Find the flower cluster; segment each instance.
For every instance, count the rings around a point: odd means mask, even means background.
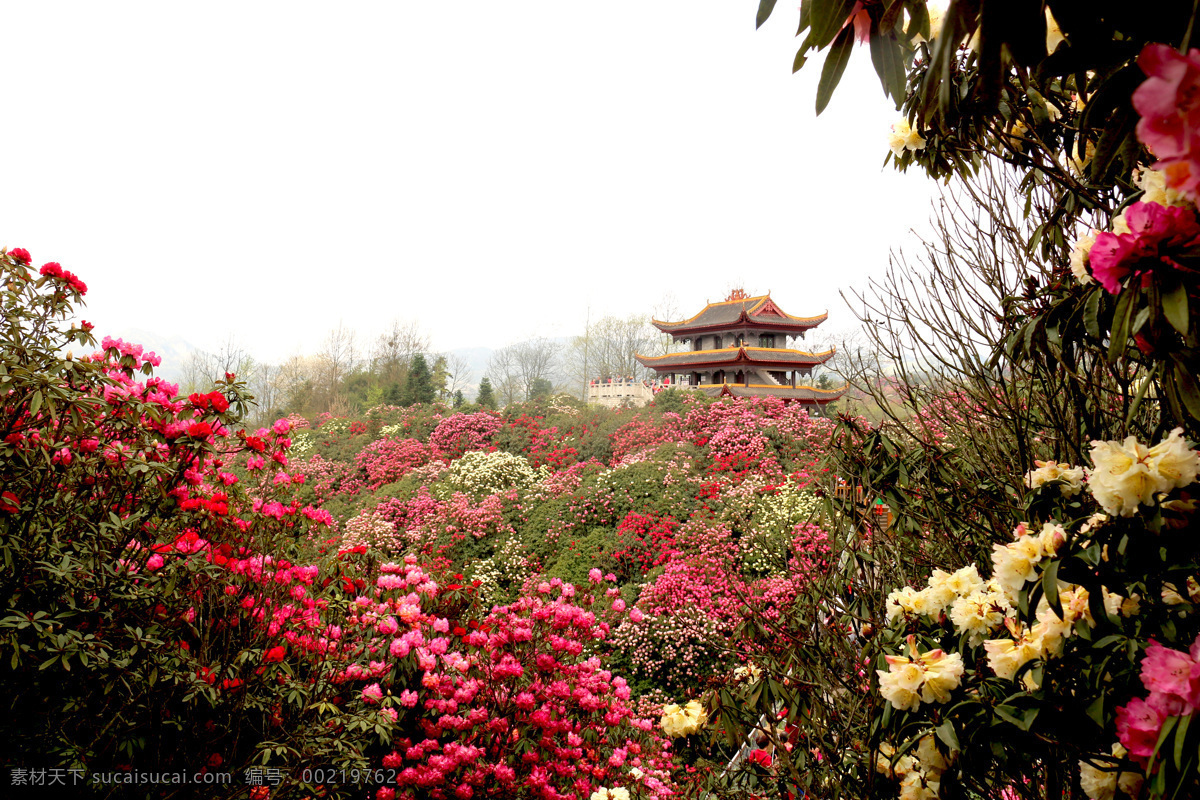
[[[939,648],[922,653],[918,651],[914,639],[910,637],[908,644],[909,656],[885,656],[889,670],[877,670],[881,695],[898,710],[916,710],[921,703],[944,703],[949,700],[951,691],[959,686],[964,670],[962,656],[956,652],[948,654]]]
[[[1177,428],[1163,441],[1152,447],[1146,447],[1131,436],[1122,441],[1092,441],[1091,457],[1095,467],[1088,472],[1088,485],[1096,500],[1107,514],[1129,517],[1133,515],[1141,505],[1151,505],[1154,497],[1188,485],[1194,482],[1200,472],[1200,453],[1188,446],[1182,435],[1182,429]]]
[[[703,728],[707,723],[707,713],[699,701],[692,700],[682,707],[676,704],[671,704],[664,707],[660,727],[669,738],[677,738],[694,734]]]

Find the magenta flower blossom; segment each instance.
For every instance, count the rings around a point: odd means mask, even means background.
[[[1118,707],[1116,724],[1119,741],[1133,757],[1146,758],[1152,755],[1163,723],[1165,718],[1145,700],[1136,697],[1123,707]]]
[[[373,704],[379,702],[383,696],[382,689],[378,683],[374,683],[369,685],[362,690],[362,697],[365,702]]]
[[[1164,172],[1167,184],[1195,200],[1200,188],[1200,50],[1192,49],[1184,56],[1166,44],[1151,43],[1144,48],[1138,59],[1138,64],[1148,77],[1135,91],[1132,97],[1133,106],[1142,117],[1137,126],[1138,137],[1160,159],[1154,166]]]
[[[1200,704],[1200,666],[1189,654],[1166,648],[1152,639],[1142,664],[1141,678],[1144,685],[1152,694],[1161,694],[1173,696],[1185,704],[1185,713],[1192,713]]]
[[[1106,232],[1098,234],[1089,257],[1093,277],[1112,294],[1120,293],[1124,280],[1130,277],[1146,276],[1159,269],[1176,270],[1181,267],[1173,257],[1176,250],[1193,246],[1200,240],[1200,228],[1192,211],[1179,207],[1165,207],[1153,202],[1139,202],[1131,205],[1125,215],[1131,232],[1121,234]]]

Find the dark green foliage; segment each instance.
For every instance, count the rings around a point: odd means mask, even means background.
[[[480,382],[478,394],[475,403],[483,408],[494,409],[496,404],[493,388],[489,378],[485,376]]]
[[[436,392],[431,373],[425,358],[422,354],[417,354],[410,363],[408,378],[402,394],[401,406],[411,406],[417,404],[432,404],[436,398]]]

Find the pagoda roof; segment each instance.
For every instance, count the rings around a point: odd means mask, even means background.
[[[822,389],[810,386],[789,387],[764,384],[752,384],[748,386],[727,383],[693,387],[712,397],[751,397],[768,396],[788,400],[808,402],[823,405],[843,397],[848,388],[847,384],[835,389]]]
[[[653,357],[638,355],[634,356],[645,366],[660,371],[678,367],[725,366],[738,364],[767,366],[778,365],[784,368],[822,364],[828,361],[837,351],[832,348],[819,354],[789,349],[740,346],[713,350],[686,351]]]
[[[726,329],[748,325],[778,330],[789,330],[806,331],[827,320],[828,312],[812,317],[799,317],[787,314],[778,307],[769,295],[742,298],[707,304],[703,310],[689,319],[675,322],[651,320],[652,324],[661,331],[678,335],[688,332]]]

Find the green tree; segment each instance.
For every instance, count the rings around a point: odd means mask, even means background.
[[[453,400],[453,407],[457,409],[462,407],[465,403],[465,398],[461,389],[454,391]]]
[[[540,397],[549,396],[553,390],[553,385],[548,379],[542,378],[537,378],[532,383],[530,389],[530,399]]]
[[[424,403],[432,403],[436,398],[431,374],[425,358],[422,354],[418,354],[413,357],[409,370],[408,379],[404,388],[402,405],[407,406]]]
[[[447,388],[447,383],[450,373],[445,355],[438,355],[434,361],[432,369],[431,384],[437,399],[444,400],[451,396]]]
[[[489,377],[484,377],[480,383],[476,403],[485,408],[495,408],[496,403],[492,386]]]

